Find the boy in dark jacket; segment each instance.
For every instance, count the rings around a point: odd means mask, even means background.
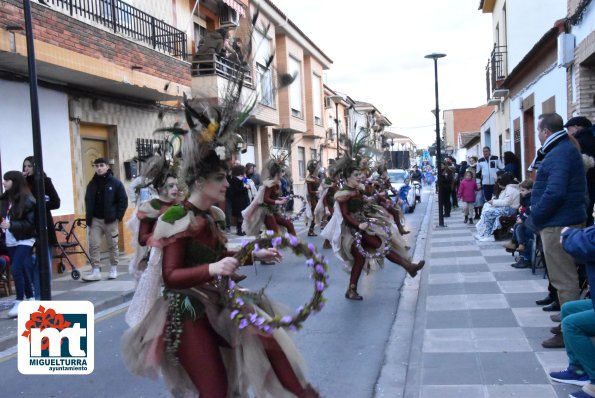
[[[89,250],[92,266],[92,272],[82,277],[83,281],[97,281],[101,279],[100,272],[100,246],[102,238],[105,235],[110,255],[110,264],[109,279],[116,279],[119,256],[118,240],[119,236],[119,227],[118,222],[123,219],[128,203],[126,192],[122,183],[114,176],[104,158],[97,158],[94,163],[96,173],[87,186],[85,197],[87,225],[89,229]]]

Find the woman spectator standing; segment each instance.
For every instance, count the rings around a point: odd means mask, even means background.
[[[513,175],[517,181],[521,181],[519,161],[516,156],[513,152],[508,151],[503,154],[504,167],[504,171]]]
[[[11,269],[16,289],[16,303],[8,313],[8,317],[16,317],[18,313],[18,305],[25,299],[29,300],[33,299],[32,280],[30,273],[32,258],[32,248],[36,241],[35,222],[35,200],[27,187],[26,181],[22,173],[18,171],[7,171],[3,177],[3,185],[5,192],[0,198],[0,212],[1,220],[0,227],[6,235],[6,244],[12,263]]]
[[[231,171],[232,176],[230,181],[229,194],[231,201],[232,215],[236,220],[236,225],[237,229],[236,234],[239,236],[247,235],[242,230],[242,224],[243,220],[241,212],[250,204],[249,193],[250,187],[248,183],[248,179],[245,175],[245,167],[241,165],[233,167]]]
[[[51,210],[55,210],[60,208],[60,198],[54,187],[51,179],[44,173],[43,175],[45,191],[46,213],[49,251],[48,255],[50,272],[49,271],[50,279],[52,274],[52,247],[57,244],[57,239]],[[30,191],[37,202],[41,199],[34,181],[35,167],[34,156],[29,156],[24,159],[22,167],[23,173]],[[34,256],[31,265],[34,269],[29,273],[33,276],[34,292],[35,300],[41,300],[41,296],[39,275],[39,271],[37,261],[38,256]]]

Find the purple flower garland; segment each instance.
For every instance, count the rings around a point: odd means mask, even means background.
[[[288,328],[292,330],[297,330],[301,328],[304,321],[313,313],[319,312],[323,308],[326,300],[322,295],[328,285],[328,262],[322,255],[318,253],[314,245],[300,242],[297,237],[287,233],[283,236],[275,234],[271,231],[266,231],[267,237],[248,242],[243,242],[240,250],[234,256],[242,263],[252,256],[252,253],[263,248],[275,248],[279,249],[288,248],[295,254],[306,257],[306,264],[310,272],[310,277],[314,282],[314,292],[310,301],[294,310],[292,315],[282,316],[276,315],[270,318],[259,315],[246,303],[245,299],[256,298],[262,293],[250,292],[240,288],[228,277],[219,277],[219,287],[225,290],[226,305],[230,312],[230,318],[238,325],[239,329],[244,329],[249,326],[253,327],[264,333],[269,334],[279,328]]]
[[[383,226],[386,233],[386,239],[383,243],[383,247],[371,253],[365,250],[362,245],[362,233],[359,231],[355,231],[354,234],[356,248],[362,256],[368,259],[380,258],[384,258],[390,250],[390,245],[389,243],[392,238],[392,232],[389,223],[385,223],[373,218],[369,218],[363,222],[370,224]]]

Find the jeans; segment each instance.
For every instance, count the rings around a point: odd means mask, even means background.
[[[525,224],[521,223],[515,225],[513,234],[515,239],[517,243],[525,246],[526,250],[520,253],[521,257],[526,260],[531,260],[531,251],[533,243],[534,237],[534,233]]]
[[[595,335],[595,313],[592,300],[577,300],[564,303],[561,309],[562,325],[563,336],[567,354],[569,358],[569,363],[574,366],[584,370],[592,381],[595,380],[595,346],[591,340]]]
[[[40,276],[40,272],[37,260],[37,256],[33,254],[31,264],[30,275],[32,276],[34,289],[34,294],[35,300],[41,300]],[[52,251],[50,248],[48,251],[48,257],[49,261],[48,265],[49,271],[50,283],[51,285],[52,271]]]
[[[16,299],[21,301],[25,298],[33,298],[32,281],[30,273],[32,257],[32,247],[27,245],[18,245],[16,246],[8,247],[8,251],[12,261],[11,272],[12,273],[16,291]]]
[[[483,192],[485,201],[487,201],[491,200],[493,195],[494,189],[494,185],[487,185],[483,184],[482,187]]]

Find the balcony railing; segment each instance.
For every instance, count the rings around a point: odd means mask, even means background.
[[[503,80],[506,78],[507,74],[506,65],[507,67],[506,57],[507,55],[506,46],[495,46],[488,61],[486,68],[486,79],[487,97],[488,101],[492,98],[492,94],[494,90],[498,89]]]
[[[204,54],[206,55],[195,56],[192,61],[191,72],[191,76],[196,77],[214,75],[220,76],[229,80],[236,80],[243,79],[244,85],[253,89],[253,80],[252,75],[248,67],[244,65],[241,65],[229,59],[215,54]]]
[[[186,37],[185,33],[128,4],[121,0],[45,0],[45,2],[62,9],[73,17],[77,16],[110,28],[114,33],[118,33],[149,45],[154,49],[182,59],[186,59]]]

